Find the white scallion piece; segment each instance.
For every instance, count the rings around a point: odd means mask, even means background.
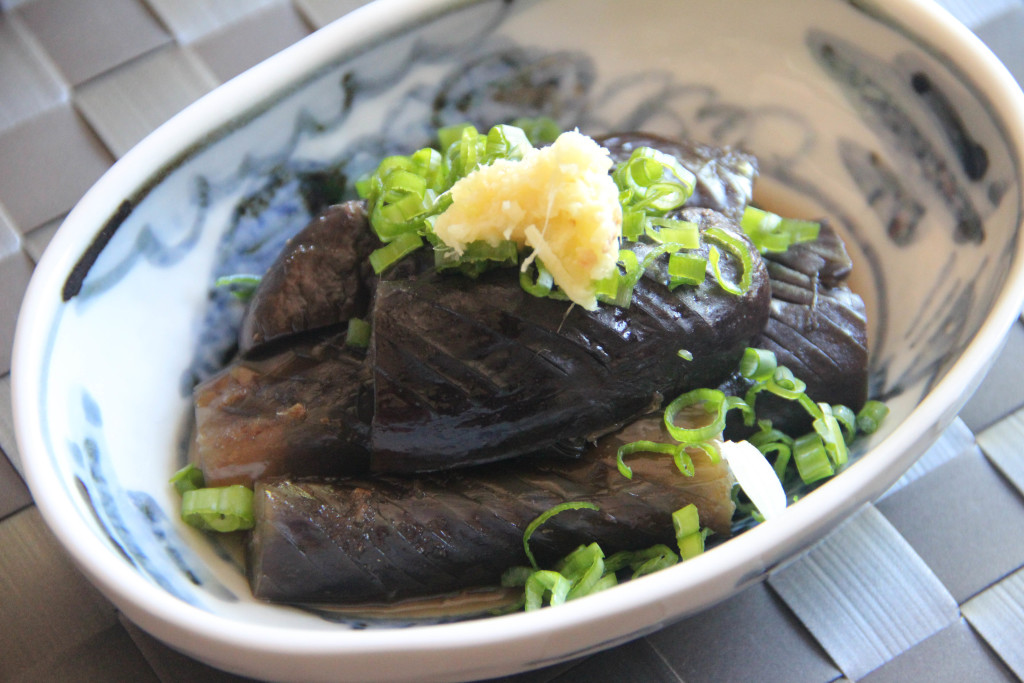
[[[726,441],[719,445],[721,456],[726,462],[737,482],[751,501],[766,520],[781,513],[787,506],[787,496],[771,465],[760,451],[747,441],[736,442]]]

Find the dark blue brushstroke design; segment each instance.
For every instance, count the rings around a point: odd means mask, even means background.
[[[102,428],[102,418],[99,407],[88,393],[83,393],[82,398],[82,405],[83,413],[88,424],[94,427]]]
[[[839,152],[844,165],[885,228],[891,240],[896,244],[902,246],[913,242],[918,236],[919,223],[926,209],[904,185],[896,171],[877,153],[862,146],[850,139],[842,138],[839,142]]]
[[[577,125],[586,101],[585,96],[592,88],[596,75],[592,60],[584,54],[565,52],[544,52],[514,47],[481,55],[461,66],[446,77],[434,97],[432,123],[437,128],[469,121],[479,129],[486,129],[495,123],[510,121],[516,118],[545,116],[554,120],[564,129]]]
[[[223,235],[217,248],[216,264],[210,280],[233,274],[263,274],[283,247],[287,240],[308,223],[314,210],[307,201],[304,183],[315,176],[313,171],[302,173],[282,165],[269,173],[262,187],[236,207],[230,227]],[[241,320],[244,304],[224,288],[212,287],[210,292],[193,361],[184,373],[181,384],[182,393],[188,395],[194,385],[223,366],[233,353],[236,345],[236,331]],[[320,175],[326,179],[334,177],[328,170],[320,170]]]
[[[907,388],[923,382],[922,396],[927,394],[958,358],[970,340],[962,338],[976,297],[973,280],[950,289],[952,300],[945,302],[943,317],[930,320],[931,324],[916,337],[915,341],[924,345],[919,354],[913,356],[913,363],[897,376],[890,376],[888,367],[882,369],[886,374],[885,390],[878,395],[879,400],[887,400],[904,392]],[[942,349],[941,353],[935,353],[935,349]]]
[[[195,203],[197,215],[187,232],[176,242],[166,242],[159,237],[158,232],[148,225],[143,226],[136,236],[134,245],[123,259],[101,275],[96,275],[83,282],[77,300],[82,304],[103,293],[119,283],[124,276],[140,261],[145,261],[157,267],[167,267],[175,265],[191,251],[199,240],[210,203],[209,189],[205,179],[199,177],[195,185]]]
[[[892,67],[834,35],[818,30],[810,30],[807,39],[808,45],[814,57],[842,88],[847,97],[862,114],[866,121],[871,122],[892,141],[895,148],[904,150],[918,166],[922,174],[942,197],[954,218],[953,237],[957,243],[969,242],[980,243],[984,240],[983,222],[961,183],[944,158],[915,124],[900,104],[900,100],[876,74],[891,72]]]
[[[949,99],[943,92],[934,85],[931,78],[921,70],[911,76],[911,86],[937,118],[957,155],[966,176],[974,181],[981,180],[988,170],[989,162],[986,149],[971,137],[961,117]]]
[[[62,300],[66,302],[80,293],[83,282],[102,251],[114,236],[119,228],[129,216],[133,208],[132,202],[128,200],[123,200],[115,212],[104,224],[99,232],[80,257],[68,275],[62,288]]]

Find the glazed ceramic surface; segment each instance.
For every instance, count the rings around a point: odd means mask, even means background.
[[[694,2],[589,0],[412,2],[397,0],[363,8],[216,91],[158,130],[115,166],[68,217],[35,273],[19,325],[14,371],[16,425],[29,483],[42,513],[84,571],[131,619],[175,647],[223,668],[258,677],[310,680],[416,680],[484,677],[547,664],[630,639],[733,594],[822,536],[863,503],[881,494],[945,427],[976,385],[1024,301],[1021,161],[1024,113],[1017,86],[969,32],[929,3],[909,1],[799,0]],[[242,305],[212,283],[219,275],[262,272],[284,243],[320,206],[352,196],[352,183],[385,156],[426,146],[438,127],[468,120],[479,127],[539,114],[591,134],[637,129],[752,150],[762,163],[755,199],[782,213],[831,219],[848,241],[855,263],[855,286],[869,304],[872,393],[893,409],[883,431],[858,446],[854,465],[776,518],[680,566],[555,609],[458,623],[395,629],[330,618],[321,613],[258,603],[249,593],[237,551],[180,524],[169,477],[187,458],[191,386],[223,365],[233,345]]]

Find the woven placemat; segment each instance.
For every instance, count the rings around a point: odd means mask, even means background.
[[[88,187],[139,139],[193,100],[248,67],[363,3],[353,0],[0,0],[0,637],[0,681],[228,681],[241,679],[209,668],[167,648],[127,621],[79,574],[44,525],[21,478],[11,419],[9,357],[17,309],[34,265],[62,219]],[[864,508],[822,542],[760,583],[715,607],[641,639],[585,659],[504,679],[510,681],[831,681],[845,678],[866,681],[1024,681],[1024,398],[1024,323],[1017,323],[992,374],[953,425],[882,499]],[[942,4],[986,41],[1018,77],[1024,76],[1024,0],[943,0]]]

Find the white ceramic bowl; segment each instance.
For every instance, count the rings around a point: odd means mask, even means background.
[[[733,594],[816,540],[867,501],[881,494],[943,430],[980,380],[1024,302],[1024,241],[1021,234],[1024,106],[1020,90],[1000,64],[964,27],[926,0],[722,0],[545,1],[390,0],[362,8],[208,95],[148,137],[111,169],[72,211],[36,270],[17,331],[13,381],[17,434],[29,484],[40,511],[81,568],[130,619],[176,648],[219,667],[256,677],[310,680],[430,680],[493,676],[554,662],[631,639]],[[850,468],[775,518],[680,566],[555,609],[445,625],[359,630],[298,610],[253,601],[234,556],[178,522],[167,476],[183,461],[190,378],[209,372],[229,343],[238,314],[209,293],[214,275],[256,268],[310,216],[303,194],[357,175],[386,153],[422,146],[436,126],[468,118],[482,125],[538,113],[593,133],[636,128],[750,149],[763,163],[757,197],[791,213],[830,216],[849,241],[871,318],[871,388],[893,408],[891,418]]]

